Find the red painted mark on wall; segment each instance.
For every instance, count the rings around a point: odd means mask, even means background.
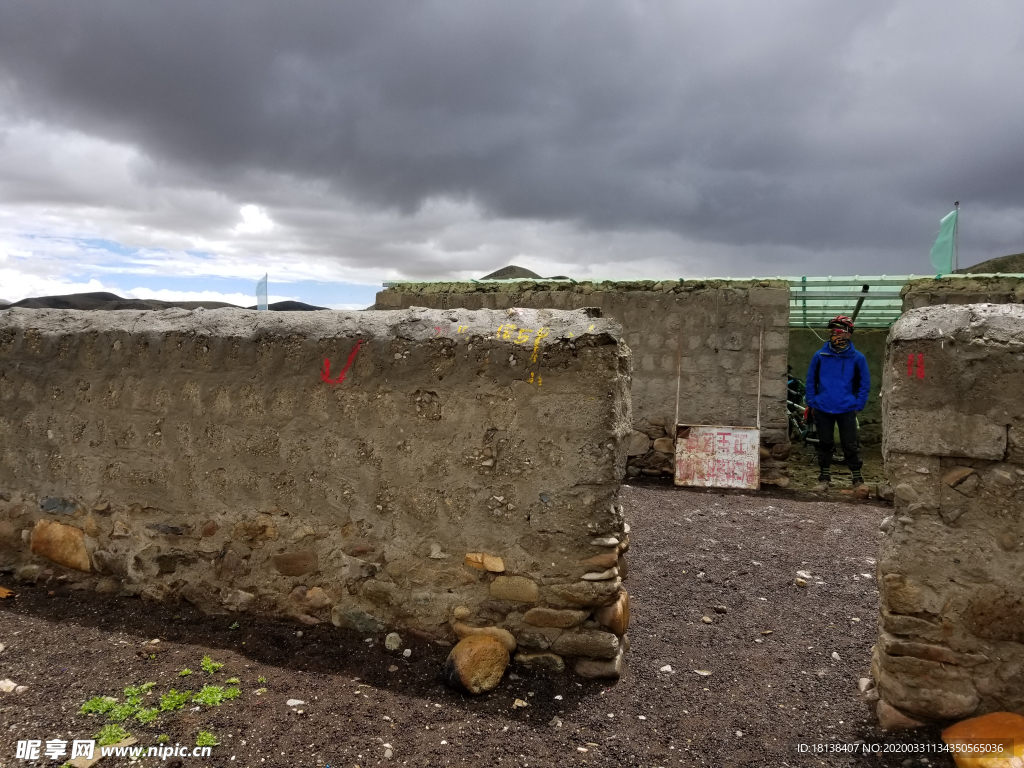
[[[913,377],[915,370],[918,379],[925,379],[925,362],[923,353],[916,353],[916,366],[915,363],[915,353],[908,353],[907,370],[907,374],[908,378]]]
[[[349,355],[346,363],[336,379],[331,379],[330,374],[330,363],[329,358],[325,358],[323,367],[320,373],[322,381],[331,385],[335,386],[343,382],[363,343],[363,339],[359,339]]]

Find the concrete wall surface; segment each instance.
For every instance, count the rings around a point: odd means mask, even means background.
[[[1024,279],[1016,277],[945,277],[943,278],[923,278],[910,281],[902,288],[903,312],[911,309],[942,304],[975,304],[979,303],[1012,304],[1024,303]]]
[[[887,477],[895,492],[895,513],[882,524],[884,535],[879,557],[880,627],[873,662],[883,724],[900,713],[915,720],[953,720],[997,710],[1024,712],[1024,399],[1024,306],[982,304],[939,306],[908,311],[891,329],[885,363],[883,401],[886,432],[883,445]]]
[[[401,626],[448,638],[485,626],[503,627],[526,649],[607,660],[620,655],[627,598],[621,587],[629,538],[617,496],[630,429],[629,354],[617,323],[580,313],[539,310],[274,313],[226,309],[89,312],[15,309],[0,314],[0,564],[27,580],[56,574],[90,586],[160,601],[182,597],[209,611],[255,611],[371,631]]]
[[[760,401],[763,443],[770,445],[789,443],[785,405],[787,353],[789,341],[789,289],[786,281],[673,281],[595,282],[537,281],[401,284],[378,293],[375,309],[398,309],[412,306],[484,308],[559,308],[600,307],[604,316],[618,321],[635,360],[631,391],[635,432],[630,449],[630,474],[672,474],[672,448],[664,442],[654,445],[658,438],[673,439],[678,378],[680,423],[753,426],[757,420],[759,345],[763,329],[763,346]],[[770,480],[785,464],[767,460],[762,466],[762,478]]]

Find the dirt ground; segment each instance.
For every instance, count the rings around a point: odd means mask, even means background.
[[[494,692],[474,699],[446,689],[438,674],[448,649],[405,635],[410,657],[384,649],[383,636],[367,637],[328,626],[309,627],[242,616],[200,616],[188,605],[156,606],[131,598],[104,597],[56,583],[27,587],[3,574],[0,583],[17,594],[0,602],[0,676],[29,687],[25,694],[0,693],[0,767],[31,764],[14,758],[18,739],[92,738],[104,721],[77,713],[81,703],[98,694],[122,697],[124,687],[154,681],[146,707],[171,688],[198,690],[203,684],[239,677],[240,697],[216,707],[191,705],[145,726],[131,720],[123,725],[146,747],[166,733],[171,743],[194,744],[199,730],[211,731],[219,741],[210,758],[170,758],[163,765],[203,766],[568,766],[953,766],[946,756],[895,753],[881,758],[843,755],[813,756],[798,752],[798,744],[939,744],[937,730],[894,736],[880,734],[869,707],[858,698],[857,679],[866,674],[876,630],[877,593],[873,576],[878,524],[888,510],[880,505],[801,500],[793,494],[749,495],[677,490],[668,485],[648,484],[624,488],[623,495],[632,529],[628,586],[632,595],[631,648],[623,677],[616,685],[585,682],[571,675],[544,677],[514,669]],[[204,654],[225,665],[208,677],[199,667]],[[794,585],[797,569],[812,573],[807,588]],[[99,766],[128,765],[127,758],[107,757]],[[157,765],[157,758],[142,758],[136,765]],[[289,698],[306,702],[289,708]]]
[[[794,444],[786,471],[791,481],[790,489],[797,491],[807,491],[818,483],[819,469],[816,451],[801,444]],[[865,481],[870,487],[884,482],[884,471],[880,444],[861,447],[861,457],[863,462],[862,473]],[[831,468],[833,486],[827,494],[822,494],[820,498],[839,499],[852,494],[852,475],[845,465],[835,461]]]

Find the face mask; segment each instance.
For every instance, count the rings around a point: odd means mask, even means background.
[[[845,336],[833,330],[833,331],[830,337],[829,343],[833,350],[838,351],[843,351],[849,347],[850,341],[848,336]]]

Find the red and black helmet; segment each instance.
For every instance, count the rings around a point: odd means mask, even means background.
[[[851,335],[854,331],[854,322],[850,317],[843,315],[839,315],[829,321],[828,326],[829,329],[840,328],[847,330]]]

